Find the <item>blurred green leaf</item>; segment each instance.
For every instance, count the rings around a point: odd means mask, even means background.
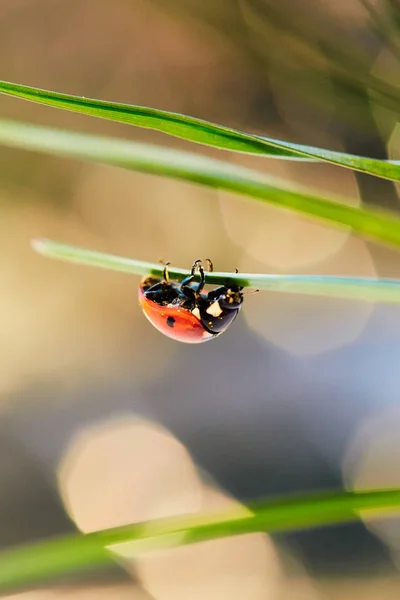
[[[325,200],[319,197],[286,189],[282,183],[261,173],[236,165],[202,156],[161,147],[136,143],[123,140],[70,132],[12,121],[1,120],[0,125],[0,144],[31,150],[50,153],[72,158],[88,160],[135,170],[145,173],[167,176],[208,186],[212,188],[234,192],[285,208],[352,228],[354,232],[369,238],[400,246],[400,220],[381,211],[363,210],[337,202]]]
[[[372,278],[296,275],[234,273],[212,272],[205,272],[206,282],[210,284],[224,284],[231,280],[242,286],[257,288],[261,290],[329,296],[378,302],[400,303],[400,280],[387,279],[377,280]],[[70,262],[138,275],[153,275],[161,278],[163,271],[163,266],[159,264],[141,261],[107,254],[46,240],[34,240],[32,244],[35,250],[45,256]],[[172,279],[181,281],[188,275],[189,269],[183,269],[169,266],[169,274]]]
[[[282,141],[262,136],[250,134],[195,118],[175,113],[144,107],[98,100],[58,93],[18,84],[0,81],[0,93],[71,111],[146,128],[154,129],[182,139],[232,151],[256,154],[285,159],[319,160],[391,180],[400,180],[400,161],[390,161],[367,158],[330,150]]]
[[[355,493],[351,492],[284,498],[255,505],[249,506],[247,511],[239,508],[214,517],[182,517],[124,526],[85,535],[78,534],[42,542],[7,551],[0,554],[0,590],[8,590],[15,587],[34,583],[75,570],[104,565],[110,559],[105,549],[117,544],[129,543],[129,556],[135,558],[146,552],[226,537],[256,532],[269,532],[290,531],[307,528],[325,526],[359,519],[359,511],[366,511],[370,514],[383,514],[400,509],[400,490],[385,490]]]

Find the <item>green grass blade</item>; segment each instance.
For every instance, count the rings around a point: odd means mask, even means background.
[[[380,211],[362,210],[337,202],[325,200],[319,197],[286,189],[279,182],[253,170],[210,158],[157,146],[147,145],[116,139],[76,133],[17,122],[2,120],[0,124],[0,144],[31,150],[56,154],[61,156],[92,161],[139,171],[145,173],[167,176],[204,185],[212,188],[234,192],[285,208],[352,228],[354,232],[368,238],[400,246],[400,220]]]
[[[107,561],[105,549],[117,544],[131,542],[130,556],[138,557],[145,552],[221,538],[256,532],[278,532],[325,526],[345,522],[350,522],[359,519],[359,511],[366,510],[372,513],[382,514],[400,509],[400,490],[383,490],[385,491],[345,492],[285,498],[251,506],[249,515],[237,510],[212,517],[184,517],[123,526],[86,535],[73,535],[6,551],[0,554],[0,590],[8,590],[19,586],[31,584],[78,569],[91,568],[104,565]]]
[[[307,294],[390,303],[400,303],[400,280],[347,277],[299,275],[259,274],[214,272],[205,274],[207,283],[212,284],[222,284],[234,280],[238,285],[256,288],[260,290]],[[162,276],[163,266],[159,264],[147,262],[116,256],[59,243],[48,240],[35,240],[31,243],[37,252],[48,257],[70,262],[138,275],[147,275]],[[181,281],[188,275],[189,269],[183,269],[170,266],[169,271],[170,277],[175,280]]]
[[[49,91],[10,82],[0,81],[0,93],[20,98],[53,107],[155,130],[189,141],[203,144],[226,150],[255,154],[284,159],[311,160],[325,161],[340,166],[392,180],[400,180],[400,161],[390,161],[373,159],[325,149],[287,142],[262,136],[254,135],[185,115],[139,106],[91,99]]]
[[[141,127],[153,129],[182,139],[223,149],[255,154],[265,154],[272,157],[300,159],[304,159],[298,152],[282,149],[266,143],[262,138],[244,133],[199,119],[171,112],[139,106],[92,99],[49,91],[23,85],[0,81],[0,93],[31,101],[49,106],[68,110],[74,112]]]

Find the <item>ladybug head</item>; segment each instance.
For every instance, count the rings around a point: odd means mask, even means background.
[[[238,309],[243,301],[243,292],[242,294],[243,287],[240,287],[234,284],[225,287],[224,294],[220,297],[219,302],[221,308],[230,309]]]

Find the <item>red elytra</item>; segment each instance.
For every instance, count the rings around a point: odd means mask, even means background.
[[[213,334],[205,330],[203,325],[199,319],[191,312],[187,309],[173,306],[162,306],[151,300],[147,299],[142,289],[140,287],[139,296],[140,304],[145,315],[156,329],[168,337],[177,341],[188,343],[200,343],[216,337]]]
[[[170,281],[168,277],[167,266],[164,270],[164,277],[160,278],[152,276],[145,277],[142,281],[139,288],[139,301],[145,315],[155,328],[168,337],[177,341],[188,343],[201,343],[217,337],[229,327],[239,313],[243,299],[242,288],[233,282],[216,288],[207,293],[201,293],[205,283],[204,271],[200,261],[196,260],[193,264],[189,275],[180,284],[175,281]],[[200,275],[200,283],[193,281],[197,270]],[[208,260],[210,271],[212,271],[212,263]]]

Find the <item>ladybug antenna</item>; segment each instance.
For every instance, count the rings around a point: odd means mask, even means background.
[[[242,294],[245,295],[251,295],[257,293],[261,292],[260,291],[259,289],[254,289],[256,290],[247,291]],[[242,292],[244,288],[244,286],[240,286],[239,289],[240,292]],[[237,275],[239,272],[239,271],[236,267],[235,272]]]

